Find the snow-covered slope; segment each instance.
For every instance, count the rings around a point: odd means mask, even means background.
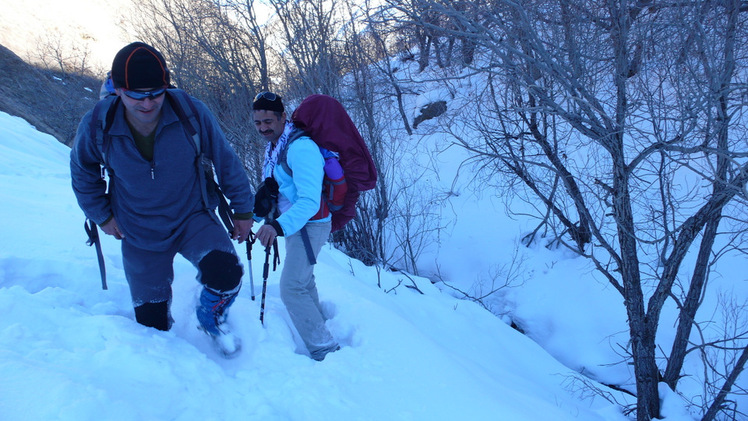
[[[281,420],[606,420],[624,419],[615,408],[603,400],[583,399],[570,386],[573,373],[532,342],[477,305],[442,294],[425,279],[377,271],[325,246],[316,271],[321,298],[330,316],[329,328],[344,346],[320,364],[303,355],[278,294],[279,271],[269,275],[265,327],[259,323],[259,300],[252,301],[248,277],[228,319],[243,339],[244,351],[236,360],[223,360],[212,350],[206,337],[197,328],[193,310],[198,289],[194,268],[179,256],[175,263],[173,316],[177,322],[171,332],[161,332],[135,324],[116,240],[103,238],[110,290],[101,290],[95,251],[85,245],[84,220],[69,186],[68,149],[51,137],[38,132],[22,120],[0,112],[0,346],[0,420],[221,420],[244,419]],[[252,263],[256,295],[260,293],[264,251],[255,246]]]

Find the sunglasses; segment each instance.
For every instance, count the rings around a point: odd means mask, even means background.
[[[272,102],[276,101],[279,97],[277,95],[271,92],[262,92],[260,93],[259,93],[255,96],[254,101],[255,102],[262,98]]]
[[[135,91],[123,89],[123,93],[130,98],[136,100],[141,101],[147,99],[153,100],[162,95],[166,92],[167,88],[163,86],[163,88],[156,89],[151,91]]]

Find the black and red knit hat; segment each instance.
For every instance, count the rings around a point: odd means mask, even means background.
[[[128,45],[121,49],[114,58],[112,65],[111,77],[115,88],[124,88],[129,90],[158,88],[169,86],[170,82],[170,75],[165,61],[161,53],[151,46],[141,42],[136,42]]]

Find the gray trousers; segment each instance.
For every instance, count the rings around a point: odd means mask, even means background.
[[[319,301],[313,270],[314,266],[310,264],[302,238],[301,231],[286,237],[286,255],[280,279],[280,291],[282,300],[301,338],[312,356],[337,347],[337,343],[325,325],[325,321]],[[312,222],[305,225],[310,241],[315,258],[330,235],[331,228],[331,222]]]
[[[208,212],[200,212],[189,219],[182,234],[168,250],[161,252],[143,250],[132,246],[125,237],[122,242],[123,266],[129,286],[134,307],[149,303],[170,302],[172,297],[171,285],[174,277],[173,262],[177,253],[181,254],[198,269],[198,282],[218,292],[236,289],[241,282],[242,268],[233,245],[224,228]]]

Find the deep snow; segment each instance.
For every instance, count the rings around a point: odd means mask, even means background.
[[[216,354],[205,335],[197,329],[194,308],[199,288],[194,267],[179,256],[175,262],[173,315],[177,323],[169,333],[139,326],[134,320],[117,241],[109,237],[102,238],[108,273],[109,291],[101,290],[95,250],[85,245],[84,218],[69,187],[68,148],[16,117],[0,112],[0,238],[0,416],[1,420],[216,420],[239,419],[290,420],[623,420],[620,409],[578,385],[573,369],[594,371],[611,360],[610,338],[600,335],[621,323],[615,296],[602,284],[585,282],[583,275],[592,272],[584,260],[560,251],[530,250],[536,261],[523,260],[522,279],[531,281],[503,292],[508,308],[557,358],[484,308],[441,291],[424,278],[375,270],[326,245],[321,254],[316,272],[321,299],[330,318],[328,326],[344,347],[319,364],[304,355],[278,295],[278,271],[269,274],[264,328],[259,321],[259,299],[264,251],[255,246],[252,263],[257,300],[252,301],[248,276],[228,319],[245,344],[240,357],[226,361]],[[477,232],[466,238],[455,235],[456,247],[444,253],[444,271],[453,278],[463,270],[496,253],[496,236],[480,236]],[[662,409],[668,420],[688,420],[679,398],[668,396]],[[511,256],[518,229],[507,225],[503,230],[501,253]],[[625,365],[603,371],[608,379],[619,373],[623,384],[629,373]],[[632,403],[632,398],[607,390],[620,403]],[[461,211],[482,212],[491,201]]]
[[[565,388],[574,373],[550,357],[543,349],[476,304],[459,300],[437,290],[427,279],[377,271],[325,246],[316,271],[321,298],[331,317],[328,326],[344,347],[320,364],[303,355],[278,294],[278,271],[269,275],[265,328],[259,322],[259,299],[264,251],[254,246],[252,266],[258,299],[252,302],[248,279],[230,314],[230,321],[244,341],[244,352],[235,360],[220,359],[196,325],[194,307],[198,290],[194,268],[180,256],[176,259],[173,310],[175,325],[171,332],[160,332],[134,323],[117,240],[107,237],[102,241],[108,270],[109,291],[101,290],[95,251],[85,245],[82,216],[69,185],[68,148],[16,117],[0,113],[0,215],[2,221],[0,262],[0,420],[190,420],[194,419],[337,420],[425,420],[458,419],[483,420],[607,420],[620,418],[616,409],[605,401],[579,398],[573,388]],[[415,284],[422,293],[406,286]]]

